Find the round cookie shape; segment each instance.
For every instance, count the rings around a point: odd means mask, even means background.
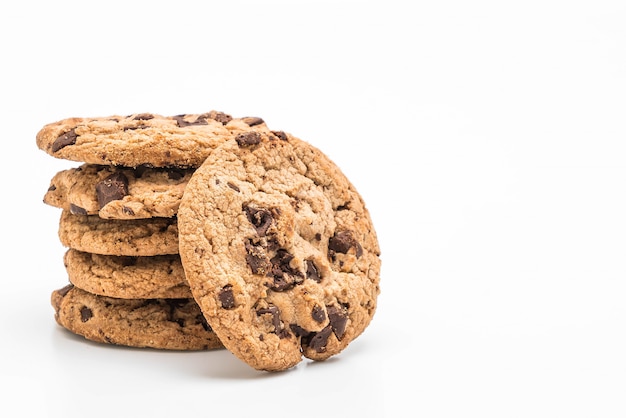
[[[143,166],[134,168],[84,164],[78,167],[63,170],[55,174],[43,199],[46,204],[69,211],[74,214],[87,215],[97,215],[105,219],[141,219],[157,217],[172,217],[176,215],[184,189],[194,170],[190,169],[164,168],[151,168]]]
[[[70,284],[51,293],[51,303],[55,311],[55,321],[69,331],[95,342],[132,347],[151,348],[169,350],[203,350],[223,348],[223,346],[204,318],[198,306],[193,299],[118,299],[94,295]]]
[[[96,215],[77,215],[64,210],[60,215],[58,234],[61,244],[66,247],[90,253],[118,256],[149,256],[173,254],[178,254],[179,249],[178,228],[178,222],[176,217],[168,218],[157,218],[130,220],[119,220],[103,219]]]
[[[125,299],[144,299],[167,298],[172,299],[193,298],[186,280],[180,258],[177,254],[139,257],[103,255],[83,252],[70,248],[64,255],[64,263],[70,282],[78,288],[97,295]]]
[[[56,158],[93,164],[135,167],[139,166],[192,168],[200,165],[215,146],[226,140],[231,138],[242,130],[266,130],[263,119],[255,117],[234,118],[222,112],[212,111],[202,114],[185,114],[173,116],[166,116],[150,113],[133,114],[126,116],[113,115],[106,117],[80,118],[69,118],[45,125],[36,135],[37,147]]]
[[[367,328],[376,310],[380,276],[380,250],[372,220],[361,196],[337,166],[322,152],[306,142],[283,132],[242,133],[216,149],[190,179],[179,208],[179,252],[191,291],[208,321],[226,348],[255,369],[271,371],[287,370],[305,358],[321,361],[339,353]]]

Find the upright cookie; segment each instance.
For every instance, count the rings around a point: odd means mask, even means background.
[[[93,295],[70,284],[52,292],[51,303],[55,311],[55,319],[57,323],[73,333],[95,342],[134,347],[140,347],[171,350],[202,350],[222,348],[222,344],[206,322],[196,303],[191,299],[117,299]]]
[[[150,256],[170,254],[178,254],[178,231],[177,218],[156,218],[132,220],[111,220],[103,219],[95,215],[78,215],[72,214],[68,211],[62,211],[60,218],[58,234],[63,246],[85,252],[107,255],[126,256]]]
[[[288,369],[301,361],[302,355],[313,360],[324,360],[340,352],[367,328],[375,312],[379,293],[380,251],[374,227],[362,198],[340,169],[320,151],[309,144],[282,132],[266,133],[242,133],[216,149],[194,174],[186,187],[178,214],[180,255],[192,293],[208,321],[227,349],[254,368],[271,371]]]
[[[45,125],[37,134],[36,141],[38,147],[50,155],[57,158],[94,164],[133,167],[139,166],[192,168],[199,166],[215,147],[225,140],[231,139],[241,131],[258,130],[267,130],[262,119],[253,117],[235,119],[222,112],[212,111],[207,113],[170,116],[165,116],[148,113],[119,116],[84,118],[69,118]]]
[[[46,204],[66,210],[74,214],[87,215],[97,215],[106,219],[138,219],[158,217],[172,217],[176,215],[184,189],[193,171],[173,168],[157,169],[141,166],[136,169],[88,164],[84,164],[78,167],[60,171],[53,177],[43,200]]]
[[[101,255],[70,249],[64,254],[64,262],[70,282],[79,288],[97,295],[124,299],[191,298],[192,296],[186,280],[180,258],[178,254],[143,257]]]

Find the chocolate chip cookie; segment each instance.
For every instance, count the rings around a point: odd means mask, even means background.
[[[64,210],[61,214],[58,233],[60,241],[65,247],[76,249],[84,252],[107,255],[128,256],[150,256],[170,254],[178,254],[178,248],[179,244],[177,218],[157,218],[130,220],[117,220],[103,219],[96,215],[77,215]]]
[[[122,116],[117,115],[106,117],[80,118],[69,118],[45,125],[36,135],[37,146],[50,155],[57,158],[93,164],[132,167],[138,166],[191,168],[199,166],[215,147],[225,140],[231,139],[241,131],[266,131],[267,129],[262,118],[250,117],[233,119],[230,115],[215,110],[206,113],[169,116],[145,113]]]
[[[180,258],[178,254],[144,257],[120,256],[101,255],[70,249],[64,254],[64,262],[70,282],[77,287],[94,294],[111,297],[127,299],[180,298],[191,298],[192,296],[186,280]]]
[[[57,323],[73,333],[95,342],[133,347],[140,347],[171,350],[202,350],[222,348],[221,342],[207,323],[198,306],[193,299],[120,299],[98,296],[77,288],[70,284],[51,293],[51,303],[55,311],[55,319]]]
[[[120,167],[85,164],[78,167],[60,171],[53,177],[43,200],[46,204],[66,210],[74,214],[87,215],[97,215],[106,219],[139,219],[157,217],[172,217],[176,215],[184,189],[193,171],[174,168],[158,169],[141,166],[135,169]]]
[[[285,370],[298,364],[303,356],[315,360],[324,360],[339,353],[364,331],[372,319],[376,310],[380,276],[380,250],[374,226],[361,196],[339,168],[322,152],[308,143],[283,132],[242,132],[216,149],[193,175],[186,188],[178,211],[180,255],[192,293],[208,321],[226,348],[255,369],[273,371]]]

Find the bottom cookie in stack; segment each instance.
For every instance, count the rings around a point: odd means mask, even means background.
[[[73,333],[95,342],[134,347],[173,350],[202,350],[222,348],[223,345],[207,323],[194,299],[124,299],[101,296],[89,293],[70,284],[52,292],[51,303],[55,310],[55,319],[57,323]]]

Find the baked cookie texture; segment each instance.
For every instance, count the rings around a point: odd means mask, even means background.
[[[146,113],[135,114],[126,116],[114,115],[106,117],[82,118],[69,118],[45,125],[36,135],[37,147],[56,158],[93,164],[132,167],[144,166],[189,168],[198,167],[217,145],[244,131],[267,131],[264,121],[256,117],[234,118],[222,112],[211,111],[203,114],[191,114],[168,116]]]
[[[156,218],[132,220],[117,220],[103,219],[96,215],[76,215],[64,210],[60,216],[58,233],[60,241],[63,246],[85,252],[105,255],[128,256],[150,256],[172,254],[178,254],[179,249],[178,226],[177,218]]]
[[[57,323],[71,332],[95,342],[132,347],[150,348],[172,350],[205,350],[223,348],[222,344],[205,320],[197,304],[191,299],[118,299],[94,295],[70,284],[51,293],[51,303],[55,311],[55,319]]]
[[[60,171],[52,179],[43,199],[44,203],[80,215],[97,215],[106,219],[140,219],[158,217],[172,217],[176,215],[184,189],[193,172],[192,169],[179,169],[175,168],[157,169],[141,166],[135,169],[120,167],[85,164],[78,167]]]
[[[315,360],[324,360],[339,353],[364,331],[374,316],[379,292],[380,250],[372,220],[361,196],[339,168],[321,151],[304,141],[280,131],[266,132],[243,132],[215,149],[195,172],[187,185],[178,211],[179,251],[189,286],[207,320],[226,348],[255,369],[273,371],[289,369],[299,363],[303,356]]]
[[[154,299],[163,298],[176,299],[192,297],[184,272],[180,258],[177,254],[146,257],[115,256],[95,254],[69,249],[64,256],[64,262],[68,275],[69,281],[77,287],[96,295],[126,299]]]

